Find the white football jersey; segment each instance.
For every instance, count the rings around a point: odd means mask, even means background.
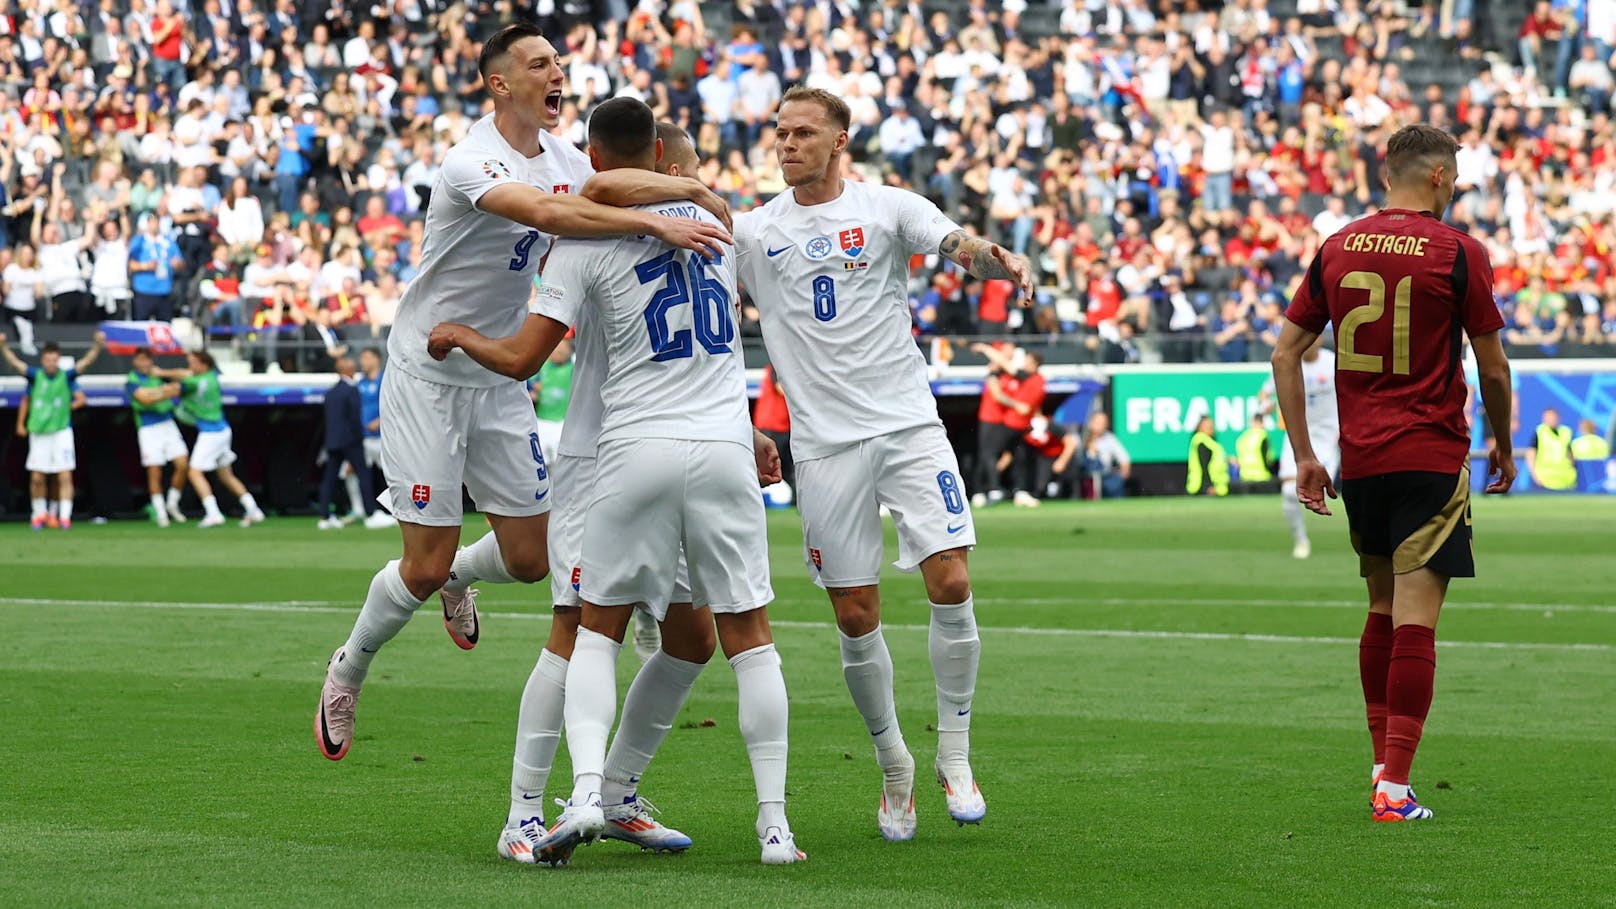
[[[738,274],[759,311],[764,338],[792,415],[792,453],[798,460],[813,459],[874,436],[940,422],[924,359],[914,339],[907,294],[911,255],[936,253],[942,240],[960,227],[923,196],[897,188],[847,181],[837,200],[814,206],[798,205],[791,190],[734,219]]]
[[[1305,391],[1305,402],[1309,434],[1318,444],[1327,440],[1333,446],[1340,433],[1336,388],[1336,357],[1334,352],[1326,348],[1321,348],[1317,359],[1311,362],[1303,360],[1301,364]],[[1264,387],[1270,396],[1275,395],[1275,384],[1270,376]]]
[[[587,156],[560,138],[541,132],[542,153],[529,159],[515,151],[496,130],[491,115],[478,121],[463,140],[448,151],[434,183],[426,219],[421,269],[403,295],[388,342],[390,364],[429,382],[455,386],[488,387],[511,381],[476,364],[463,351],[455,350],[441,363],[428,356],[426,344],[431,329],[443,321],[464,323],[487,337],[506,337],[519,330],[538,266],[554,239],[549,235],[478,209],[477,202],[486,191],[508,182],[524,182],[548,192],[576,193],[593,173]]]
[[[570,457],[596,458],[604,406],[600,392],[607,373],[607,357],[600,316],[595,306],[583,306],[574,320],[572,388],[557,452]]]
[[[730,267],[731,249],[716,262],[649,236],[558,240],[551,249],[531,312],[574,325],[585,306],[599,310],[591,324],[606,352],[606,375],[600,391],[603,406],[598,443],[638,438],[731,441],[751,448],[752,435],[735,308],[737,293]],[[673,217],[719,222],[712,215],[692,203],[663,203],[639,208]]]

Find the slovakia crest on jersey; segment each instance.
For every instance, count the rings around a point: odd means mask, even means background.
[[[840,246],[845,255],[851,258],[856,258],[862,254],[865,248],[866,241],[863,227],[853,227],[841,231],[838,235]]]
[[[416,484],[412,486],[412,502],[418,510],[422,510],[430,504],[431,498],[430,485]]]
[[[552,194],[569,194],[571,189],[571,184],[567,183],[563,183],[561,184],[554,184],[552,190]]]

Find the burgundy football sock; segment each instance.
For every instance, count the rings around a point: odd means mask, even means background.
[[[1394,630],[1387,686],[1386,765],[1382,780],[1397,784],[1408,784],[1410,769],[1431,703],[1436,661],[1434,629],[1417,625],[1403,625]]]
[[[1375,764],[1384,764],[1387,717],[1387,682],[1393,644],[1392,619],[1390,615],[1370,612],[1360,639],[1359,657],[1361,682],[1372,743]]]

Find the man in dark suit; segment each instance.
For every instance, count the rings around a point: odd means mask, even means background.
[[[320,529],[338,529],[345,526],[342,520],[331,516],[330,505],[342,464],[345,460],[359,479],[361,502],[351,503],[352,510],[364,510],[368,515],[364,522],[365,526],[372,529],[392,526],[396,523],[392,517],[378,508],[365,462],[363,446],[364,429],[361,398],[357,385],[356,367],[352,358],[343,355],[336,360],[336,370],[342,379],[326,394],[324,405],[325,425],[325,459],[319,499]]]

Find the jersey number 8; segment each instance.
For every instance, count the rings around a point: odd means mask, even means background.
[[[731,353],[735,330],[729,293],[720,281],[706,276],[706,258],[696,254],[688,254],[688,263],[682,264],[676,259],[680,252],[675,249],[635,266],[635,273],[641,285],[650,284],[666,276],[666,283],[652,297],[644,311],[655,363],[690,357],[694,353],[691,328],[669,332],[668,312],[679,305],[691,304],[695,340],[710,354]]]
[[[832,321],[836,314],[836,300],[834,280],[828,276],[822,275],[814,278],[812,284],[814,315],[817,320],[824,322]]]

